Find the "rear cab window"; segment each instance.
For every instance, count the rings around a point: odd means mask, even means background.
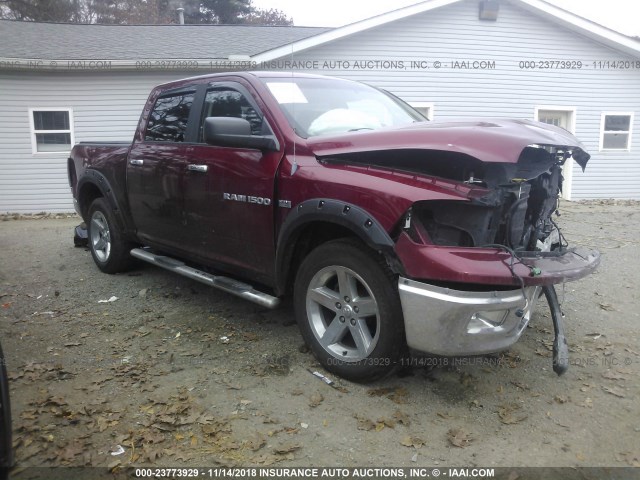
[[[155,104],[149,116],[145,133],[144,141],[180,142],[184,142],[185,140],[189,117],[194,100],[195,92],[191,91],[189,92],[175,93],[164,95],[157,99]]]

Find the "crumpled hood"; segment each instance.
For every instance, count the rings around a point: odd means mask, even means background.
[[[456,152],[468,155],[484,162],[507,163],[517,163],[521,153],[528,146],[534,145],[558,147],[572,151],[574,159],[584,169],[590,157],[579,140],[569,132],[556,126],[523,119],[470,119],[461,121],[421,122],[398,128],[351,132],[337,135],[312,137],[307,140],[307,144],[318,158],[337,156],[360,152],[407,149],[416,150],[424,149]]]

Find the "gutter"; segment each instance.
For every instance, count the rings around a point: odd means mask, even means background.
[[[177,72],[200,70],[208,72],[249,70],[256,69],[258,65],[255,61],[249,59],[245,60],[235,60],[215,58],[185,59],[186,58],[166,59],[151,58],[131,59],[68,59],[20,58],[0,57],[0,71],[23,71],[27,70],[46,71],[133,71],[179,71]]]

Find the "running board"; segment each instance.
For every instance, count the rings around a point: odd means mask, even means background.
[[[182,262],[167,256],[157,255],[141,248],[135,248],[130,251],[131,256],[173,272],[200,282],[207,285],[224,291],[265,307],[273,309],[277,307],[281,302],[278,298],[256,290],[250,285],[227,277],[213,275],[188,266]]]

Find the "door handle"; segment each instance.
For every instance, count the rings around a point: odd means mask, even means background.
[[[189,164],[187,168],[190,171],[199,172],[204,173],[208,171],[208,166],[206,165]]]
[[[144,161],[141,159],[132,159],[128,162],[132,165],[136,166],[140,166],[144,164]]]

